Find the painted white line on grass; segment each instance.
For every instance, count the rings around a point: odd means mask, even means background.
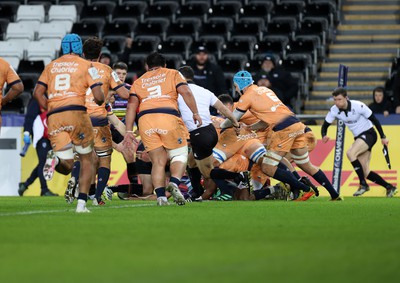
[[[47,214],[65,212],[75,212],[75,206],[73,209],[69,209],[51,210],[38,210],[26,211],[16,212],[4,213],[0,213],[0,217],[11,216],[28,215],[43,214]],[[87,207],[91,210],[115,209],[128,208],[140,207],[155,206],[155,204],[133,204],[129,205],[113,206],[91,207]]]

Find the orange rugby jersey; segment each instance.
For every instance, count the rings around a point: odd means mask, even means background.
[[[11,65],[6,61],[2,58],[0,58],[0,111],[1,109],[1,105],[3,93],[2,93],[5,82],[10,87],[15,84],[21,82],[21,80]]]
[[[99,80],[100,78],[97,69],[93,67],[92,63],[76,55],[66,54],[46,65],[46,66],[37,83],[47,87],[48,102],[47,100],[49,116],[54,110],[60,111],[69,110],[85,110],[85,104],[86,92],[89,87],[91,88],[102,84]]]
[[[180,116],[177,102],[178,96],[177,89],[180,85],[187,84],[185,78],[176,70],[165,68],[158,68],[147,72],[135,81],[131,87],[130,94],[138,97],[140,105],[140,109],[138,115],[139,119],[143,114],[154,113],[165,113]]]
[[[112,70],[112,68],[107,65],[103,64],[99,62],[92,62],[93,66],[97,69],[100,77],[99,81],[102,83],[102,87],[104,95],[106,98],[110,89],[116,90],[120,87],[123,87],[124,85],[119,79],[117,74]],[[108,113],[107,109],[104,102],[100,107],[94,100],[94,97],[92,93],[91,88],[88,88],[86,95],[86,103],[87,111],[92,121],[93,126],[101,126],[108,125],[107,117]]]
[[[294,116],[294,114],[287,106],[283,104],[273,91],[265,87],[259,87],[255,85],[251,85],[246,91],[240,98],[237,104],[237,110],[245,113],[248,109],[255,116],[259,119],[269,124],[274,130],[278,130],[285,127],[300,121]]]

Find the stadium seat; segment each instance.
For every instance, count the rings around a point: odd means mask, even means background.
[[[293,73],[300,73],[302,74],[305,81],[305,82],[309,82],[310,76],[310,71],[312,68],[312,59],[310,55],[306,54],[289,54],[286,59],[282,60],[281,66],[287,71]]]
[[[158,46],[160,43],[160,39],[158,36],[154,36],[145,35],[141,36],[135,36],[135,37],[132,43],[131,51],[131,55],[134,54],[143,54],[140,56],[145,56],[149,54],[151,52],[156,51]]]
[[[17,11],[16,20],[17,22],[22,21],[33,21],[44,22],[45,16],[45,11],[44,6],[40,5],[20,5]]]
[[[75,5],[52,5],[49,10],[48,17],[49,22],[56,21],[70,21],[73,23],[77,21],[77,10]]]
[[[189,50],[192,43],[192,38],[189,36],[178,35],[174,35],[173,36],[169,36],[166,40],[160,43],[158,47],[159,52],[163,54],[179,53],[185,60],[189,59]]]
[[[257,41],[256,37],[249,36],[245,36],[237,35],[238,36],[233,36],[230,41],[225,43],[223,47],[223,53],[224,55],[234,53],[249,54],[250,59],[252,59],[254,54],[254,48]]]
[[[300,24],[300,26],[296,32],[295,33],[296,36],[301,35],[314,35],[319,37],[321,41],[322,44],[324,45],[331,40],[331,33],[330,33],[328,20],[326,18],[318,17],[305,17]]]
[[[262,59],[264,58],[257,58],[259,59],[254,59],[246,61],[244,67],[244,69],[251,73],[253,76],[259,71],[260,71],[261,66],[264,60]]]
[[[318,43],[316,42],[314,38],[309,38],[299,37],[294,40],[291,40],[287,46],[286,51],[287,54],[306,54],[311,55],[313,59],[313,63],[317,63],[318,55],[317,47]]]
[[[11,65],[14,69],[14,70],[18,71],[18,68],[20,60],[18,57],[10,56],[11,57],[3,56],[1,50],[0,52],[0,57],[1,57]],[[0,44],[0,48],[2,48],[1,43]]]
[[[185,4],[181,5],[178,9],[176,13],[176,17],[178,18],[182,17],[187,18],[199,18],[204,22],[206,22],[207,18],[207,14],[210,7],[210,1],[206,0],[200,1],[202,0],[199,0],[195,1],[185,1]]]
[[[46,41],[31,41],[27,49],[27,56],[26,58],[31,61],[36,61],[43,60],[46,66],[46,64],[50,63],[50,61],[54,59],[56,54],[54,46]]]
[[[266,35],[268,36],[264,36],[263,40],[258,42],[256,46],[255,47],[255,54],[264,54],[270,52],[277,54],[278,54],[282,57],[285,57],[286,49],[287,44],[289,43],[289,39],[287,36],[273,35]]]
[[[166,64],[167,68],[177,69],[184,64],[185,61],[184,61],[182,56],[179,54],[164,54],[164,56],[166,60]]]
[[[291,17],[297,20],[301,20],[302,18],[302,12],[306,3],[303,1],[296,1],[292,0],[294,1],[286,1],[279,4],[275,5],[273,10],[272,13],[272,17]]]
[[[337,10],[335,6],[332,2],[328,1],[319,1],[314,3],[310,3],[306,5],[303,11],[303,16],[306,17],[323,17],[329,19],[330,26],[334,26],[339,19],[338,18]]]
[[[108,49],[111,53],[112,54],[118,54],[124,51],[126,42],[126,38],[124,37],[116,37],[112,36],[108,37],[109,36],[103,36],[102,41],[103,39],[103,46],[108,48]]]
[[[69,30],[67,30],[68,27],[63,23],[62,22],[54,21],[55,22],[47,23],[42,23],[40,26],[38,34],[38,39],[51,38],[57,38],[62,39]]]
[[[106,20],[106,21],[110,22],[112,18],[112,13],[115,7],[115,3],[111,3],[107,2],[108,3],[97,2],[99,3],[95,3],[92,5],[84,6],[80,14],[80,21],[95,21],[102,20],[102,21]]]
[[[114,22],[106,24],[103,29],[102,34],[103,37],[114,38],[121,38],[129,37],[133,38],[133,32],[136,26],[137,25],[131,24],[134,22],[115,21]]]
[[[18,9],[19,5],[19,3],[15,1],[14,2],[10,1],[5,2],[1,1],[0,4],[0,18],[2,19],[6,19],[10,21],[14,21],[16,17],[16,13]]]
[[[147,55],[145,54],[131,54],[127,63],[128,67],[129,73],[133,72],[134,73],[141,73],[145,72],[145,60]]]
[[[175,14],[179,7],[179,4],[175,1],[163,1],[161,2],[157,2],[153,4],[148,6],[146,11],[145,12],[145,18],[154,17],[168,18],[171,22],[175,20]]]
[[[218,60],[218,65],[220,66],[224,73],[229,73],[233,74],[239,71],[244,69],[245,64],[248,60],[247,56],[242,54],[226,54],[228,55],[223,55],[221,60]]]
[[[231,35],[235,36],[240,35],[246,36],[244,35],[254,36],[259,40],[261,40],[263,35],[264,24],[264,20],[263,20],[259,18],[242,18],[238,20],[240,21],[236,23],[235,22],[233,29],[232,28],[233,34]]]
[[[99,28],[97,24],[92,22],[84,22],[82,23],[74,23],[72,28],[71,33],[75,33],[79,34],[83,41],[88,38],[94,36],[100,37]]]
[[[217,58],[221,58],[222,52],[222,48],[225,41],[224,37],[217,35],[204,35],[199,37],[198,41],[194,44],[192,46],[192,50],[195,50],[198,46],[202,46],[206,47],[209,52],[210,53],[215,54]]]
[[[159,36],[163,39],[167,38],[166,37],[166,31],[169,25],[169,21],[168,19],[158,18],[146,18],[143,23],[139,23],[135,30],[135,36],[140,35],[146,35]]]
[[[270,20],[272,21],[268,23],[266,27],[267,33],[269,35],[279,35],[288,36],[293,39],[297,24],[296,19],[289,17],[277,17]]]
[[[61,5],[74,5],[76,8],[77,15],[80,15],[85,4],[83,1],[75,0],[58,0],[58,4]]]
[[[230,32],[233,26],[233,19],[229,18],[216,17],[216,18],[209,19],[208,22],[202,24],[201,33],[203,35],[216,35],[223,36],[224,38],[229,40],[230,36]]]
[[[167,37],[171,35],[181,35],[192,36],[196,41],[198,38],[198,32],[202,24],[200,19],[196,18],[178,18],[175,23],[171,23],[167,31]]]
[[[215,4],[209,9],[208,14],[208,18],[210,19],[214,17],[227,17],[232,18],[236,21],[237,21],[239,17],[239,13],[242,6],[241,2],[233,0],[231,1],[227,1],[219,2]]]
[[[147,3],[144,1],[125,1],[123,5],[116,6],[113,12],[112,19],[115,20],[122,20],[138,18],[140,22],[144,22],[144,15],[145,11],[147,8]]]
[[[270,15],[274,5],[273,1],[250,1],[249,5],[244,5],[240,10],[239,17],[240,19],[244,18],[248,18],[252,19],[257,18],[261,19],[264,21],[268,22],[270,19]]]
[[[33,40],[35,34],[34,25],[28,21],[22,21],[24,22],[10,23],[9,23],[8,27],[7,25],[6,40],[13,39],[24,39]]]

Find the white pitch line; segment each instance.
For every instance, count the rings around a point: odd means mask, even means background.
[[[75,207],[74,209],[70,209],[52,210],[40,210],[26,211],[16,212],[4,213],[0,213],[0,217],[11,216],[27,215],[44,214],[52,213],[69,212],[75,212]],[[99,207],[90,207],[89,206],[90,210],[105,209],[114,209],[129,208],[140,207],[155,206],[155,204],[135,204],[137,205],[132,204],[132,205],[111,206]]]

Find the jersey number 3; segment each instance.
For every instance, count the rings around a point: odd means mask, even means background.
[[[146,90],[149,92],[149,98],[156,98],[161,96],[162,94],[161,90],[161,86],[160,85],[156,85],[156,86],[151,87]]]

